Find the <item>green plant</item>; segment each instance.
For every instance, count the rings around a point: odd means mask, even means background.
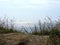
[[[50,32],[49,38],[53,44],[54,45],[58,45],[58,41],[59,35],[60,32],[56,29],[52,29]]]

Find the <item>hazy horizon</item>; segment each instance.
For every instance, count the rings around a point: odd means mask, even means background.
[[[15,19],[17,24],[23,24],[30,23],[28,24],[33,23],[35,23],[39,21],[39,20],[43,21],[41,20],[45,21],[43,20],[48,16],[52,19],[54,20],[55,19],[59,18],[60,14],[60,0],[0,0],[0,18],[3,18],[5,16],[13,19],[14,16],[14,20]]]

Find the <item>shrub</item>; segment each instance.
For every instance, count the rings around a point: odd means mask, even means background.
[[[50,32],[49,38],[51,41],[53,45],[58,45],[58,41],[59,35],[60,32],[56,29],[52,29]]]

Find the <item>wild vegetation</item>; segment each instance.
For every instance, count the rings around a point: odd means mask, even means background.
[[[12,20],[7,19],[9,18],[4,17],[2,20],[0,17],[0,34],[9,33],[17,33],[18,32],[14,27],[14,21]]]
[[[19,32],[18,29],[14,28],[14,21],[12,20],[7,19],[9,18],[5,19],[7,18],[1,19],[0,20],[0,34],[12,33],[22,33],[32,35],[47,36],[49,36],[49,41],[52,43],[50,45],[60,45],[59,41],[60,43],[59,39],[60,41],[60,19],[59,19],[55,21],[51,20],[48,16],[48,21],[46,23],[46,20],[43,24],[40,20],[37,25],[35,25],[32,27],[30,26],[26,28],[27,27],[22,27],[21,31],[22,30],[24,31],[22,32],[22,31]],[[2,43],[0,39],[0,45],[3,45],[3,41]],[[28,31],[29,29],[30,31],[31,32]],[[10,24],[9,22],[10,20]],[[50,44],[46,44],[48,45]]]

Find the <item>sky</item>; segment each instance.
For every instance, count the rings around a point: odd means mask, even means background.
[[[0,18],[1,18],[5,16],[13,19],[13,17],[16,21],[16,23],[21,24],[32,23],[39,22],[37,21],[42,20],[43,22],[44,18],[46,18],[48,15],[51,19],[55,19],[59,18],[60,14],[60,0],[0,0]]]

